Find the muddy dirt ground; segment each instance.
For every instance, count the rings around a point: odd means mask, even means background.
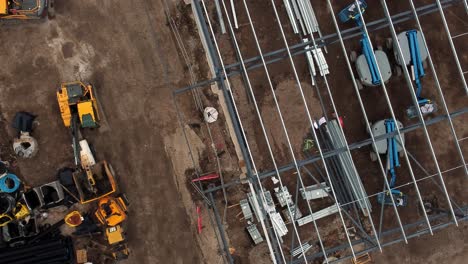
[[[37,115],[38,125],[33,134],[38,140],[40,149],[38,155],[30,160],[17,160],[18,173],[27,184],[33,186],[54,180],[58,169],[73,163],[70,133],[63,125],[54,93],[62,82],[81,80],[94,84],[103,112],[102,128],[85,134],[95,147],[99,159],[105,159],[112,164],[116,172],[121,191],[126,193],[131,203],[127,232],[132,253],[127,263],[202,263],[203,259],[195,235],[195,229],[183,204],[174,176],[173,167],[166,153],[164,138],[175,133],[178,125],[171,97],[172,90],[188,85],[186,72],[164,12],[167,4],[176,19],[182,15],[177,9],[178,1],[139,0],[133,1],[105,1],[56,0],[56,18],[38,23],[1,26],[2,38],[0,46],[4,51],[0,56],[3,66],[0,71],[0,108],[2,116],[1,124],[8,132],[2,133],[1,154],[3,159],[11,159],[6,150],[15,134],[9,125],[16,111],[27,111]]]
[[[194,177],[194,171],[209,173],[218,170],[217,156],[226,181],[237,179],[240,174],[234,149],[223,122],[214,123],[209,133],[196,112],[191,93],[177,98],[184,120],[182,128],[178,123],[175,106],[170,98],[173,90],[208,77],[208,69],[189,8],[176,1],[139,0],[131,1],[74,1],[56,0],[57,18],[37,24],[2,26],[1,61],[5,63],[0,72],[1,87],[0,105],[2,132],[0,147],[2,159],[16,160],[7,149],[15,133],[8,124],[17,111],[28,111],[38,115],[38,125],[33,134],[39,141],[40,151],[35,159],[15,161],[15,171],[31,186],[54,180],[58,169],[71,164],[73,160],[68,131],[62,125],[55,99],[55,91],[61,82],[80,79],[94,84],[103,110],[103,126],[86,134],[96,149],[98,158],[110,161],[116,171],[121,190],[127,194],[132,204],[128,228],[129,243],[132,253],[127,263],[214,263],[221,261],[210,216],[202,206],[203,234],[196,235],[196,208],[202,204],[198,195],[187,182]],[[462,263],[465,244],[466,224],[457,229],[452,228],[439,232],[436,237],[426,237],[410,242],[412,247],[396,245],[375,256],[377,263],[393,261],[434,263],[442,257],[433,250],[453,256],[455,263]],[[331,71],[330,86],[339,111],[345,122],[345,132],[349,142],[366,138],[354,91],[348,84],[349,80],[341,51],[335,43],[326,55]],[[290,134],[295,154],[302,159],[301,143],[309,130],[297,89],[287,89],[295,85],[289,63],[285,61],[268,66],[288,127],[292,127]],[[448,44],[436,15],[420,19],[424,28],[431,28],[427,36],[450,110],[455,110],[468,104],[456,76]],[[244,229],[245,224],[239,215],[239,208],[235,206],[248,190],[244,185],[227,189],[229,208],[226,215],[228,238],[239,263],[269,263],[265,247],[253,247]],[[267,126],[267,134],[275,140],[273,146],[278,165],[283,165],[291,160],[282,131],[278,125],[279,118],[272,104],[273,99],[262,68],[251,72],[252,85]],[[253,107],[249,104],[240,77],[231,78],[242,118],[246,123],[246,132],[251,141],[259,171],[270,170],[272,165]],[[247,1],[264,53],[284,47],[269,1]],[[430,132],[443,171],[460,163],[454,156],[447,123],[431,127]],[[379,172],[376,164],[369,165],[367,149],[356,151],[353,156],[370,194],[381,190],[381,180],[374,179]],[[305,59],[299,56],[294,59],[314,119],[323,115],[315,90],[311,85]],[[243,7],[239,2],[238,9],[240,29],[236,32],[244,59],[257,54]],[[371,120],[387,117],[383,99],[377,91],[370,89],[362,93],[366,107],[373,109]],[[165,15],[165,2],[169,7],[169,13],[182,35],[189,54],[194,75],[190,75]],[[393,78],[388,86],[393,88],[389,93],[395,108],[407,107],[409,95],[402,79]],[[467,31],[466,16],[460,6],[447,9],[446,15],[454,35]],[[456,199],[461,203],[467,200],[460,169],[446,174],[449,193],[457,193]],[[330,246],[345,240],[335,227],[340,224],[339,219],[331,217],[318,222],[324,234],[334,239],[325,245]],[[409,150],[427,164],[431,163],[423,147],[424,140],[420,131],[408,135]],[[334,32],[325,3],[321,1],[313,1],[321,26],[324,35]],[[300,36],[293,35],[281,1],[276,2],[289,44],[300,42]],[[236,62],[230,39],[225,35],[219,38],[226,64]],[[217,94],[206,87],[201,95],[203,104],[219,108]],[[459,117],[454,121],[459,138],[468,136],[467,127]],[[462,62],[468,67],[464,37],[456,40]],[[381,9],[377,7],[366,12],[367,22],[383,16]],[[414,202],[403,213],[407,222],[417,218]],[[331,107],[323,82],[319,82],[320,92],[324,97],[327,114],[331,114]],[[295,189],[294,173],[283,174],[290,191]],[[389,210],[384,223],[386,228],[395,226],[393,213]],[[390,5],[390,12],[399,12],[409,7],[398,3]],[[442,193],[424,181],[426,195]],[[195,166],[186,148],[185,137],[192,143]],[[346,42],[347,51],[358,48],[358,38]],[[401,168],[401,183],[410,180],[405,167]],[[415,201],[414,187],[406,186],[403,190]],[[381,41],[390,36],[388,30],[382,30],[377,33]],[[216,194],[221,212],[224,205],[222,192]],[[428,96],[437,97],[434,85],[426,89]],[[336,13],[347,1],[333,1]],[[414,27],[414,23],[403,23],[396,30]],[[432,81],[430,73],[424,81],[429,86]],[[468,150],[465,140],[462,145],[466,157]],[[426,249],[426,242],[438,246]],[[306,240],[316,235],[308,231]],[[328,204],[315,204],[318,210]],[[396,91],[394,87],[403,87],[404,92]],[[425,176],[418,170],[417,179]],[[210,15],[216,14],[209,4]],[[419,0],[416,5],[431,2]],[[405,120],[404,124],[411,124],[412,120]],[[454,247],[449,241],[456,241]]]
[[[363,118],[340,45],[336,43],[328,47],[328,52],[325,56],[330,67],[328,81],[338,112],[344,121],[344,131],[349,143],[368,138]],[[460,109],[468,104],[462,85],[439,14],[435,12],[420,19],[449,111]],[[268,65],[271,80],[290,137],[296,159],[303,159],[302,143],[310,130],[310,124],[305,112],[289,61],[285,60]],[[263,66],[248,73],[253,92],[278,166],[290,163],[293,157],[287,143]],[[461,161],[456,151],[448,122],[442,122],[427,129],[449,193],[457,203],[464,204],[468,197],[463,189],[467,182],[462,168],[451,169],[460,165]],[[250,91],[240,76],[234,76],[230,81],[239,112],[258,170],[267,171],[272,169],[273,165],[254,105],[249,99]],[[247,1],[262,51],[266,53],[285,47],[270,1]],[[318,90],[310,85],[311,81],[305,57],[300,55],[293,57],[312,118],[319,118],[325,114],[329,116],[333,113],[331,100],[323,79],[318,79]],[[243,264],[266,252],[257,247],[253,247],[244,229],[246,224],[238,207],[228,211],[227,231],[232,246],[236,248]],[[369,147],[352,151],[353,159],[369,195],[382,190],[383,181],[379,166],[369,160]],[[409,119],[404,111],[411,103],[410,92],[403,77],[393,76],[386,85],[396,116],[406,126],[416,123],[418,119]],[[418,208],[417,191],[413,184],[406,184],[413,181],[406,160],[402,158],[402,166],[398,171],[397,185],[404,184],[400,189],[408,195],[410,202],[407,207],[398,210],[405,224],[423,217]],[[259,56],[244,6],[241,2],[237,7],[239,26],[235,33],[243,59]],[[366,87],[360,93],[371,123],[389,117],[391,113],[379,87]],[[431,175],[437,172],[422,130],[405,134],[408,149]],[[437,196],[442,207],[448,207],[443,193],[414,162],[410,161],[422,198]],[[214,7],[211,3],[209,11],[225,65],[236,62],[235,47],[229,34],[221,35]],[[461,3],[444,10],[452,35],[468,32],[467,16]],[[326,1],[312,1],[323,35],[335,33]],[[331,217],[318,222],[320,229],[329,238],[325,243],[326,247],[346,242],[344,234],[327,223],[338,219]],[[274,1],[289,45],[301,42],[300,36],[293,34],[282,1]],[[423,82],[423,95],[434,100],[440,107],[442,103],[435,85],[433,74],[428,67]],[[365,14],[366,23],[385,17],[380,3],[371,2]],[[454,39],[463,69],[468,67],[466,36]],[[385,45],[385,39],[392,36],[388,28],[369,33],[374,45]],[[244,187],[228,188],[230,206],[236,204],[249,190]],[[468,128],[464,122],[467,118],[463,116],[453,120],[458,139],[468,136]],[[391,15],[411,9],[407,1],[387,2]],[[292,171],[282,174],[283,182],[294,196],[297,175]],[[393,210],[385,209],[383,229],[398,227]],[[344,41],[347,54],[354,50],[360,50],[359,37]],[[416,23],[412,20],[395,25],[396,33],[416,27]],[[380,208],[374,196],[371,200],[374,210],[372,217],[375,224],[379,222]],[[339,12],[349,1],[332,1],[335,14]],[[304,232],[304,240],[316,239],[315,232],[309,230],[313,228],[311,224]],[[468,155],[467,141],[461,141],[463,156]],[[419,0],[414,2],[416,7],[435,2]],[[426,117],[426,121],[445,112],[441,107],[436,115]],[[453,253],[457,254],[465,245],[460,242]],[[323,208],[326,204],[313,204],[314,211]],[[353,22],[340,26],[341,30],[353,27]],[[323,109],[319,104],[318,92],[325,102]],[[271,190],[272,185],[269,179],[262,183]],[[363,218],[367,231],[370,231],[370,222]],[[379,260],[386,256],[390,259],[394,254],[390,253],[379,256]],[[441,247],[445,244],[441,238],[435,242]],[[306,175],[304,185],[313,183]],[[393,63],[392,51],[385,50]],[[293,235],[288,233],[287,245]],[[433,256],[430,261],[436,262],[437,256]],[[411,260],[419,261],[417,256]],[[292,225],[288,225],[292,234]],[[258,254],[251,254],[258,249]],[[304,206],[302,212],[308,211]],[[220,201],[222,196],[217,192]],[[228,23],[225,15],[224,22]]]

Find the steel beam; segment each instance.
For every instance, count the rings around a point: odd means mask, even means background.
[[[468,87],[464,74],[463,70],[460,63],[459,59],[453,40],[451,33],[446,20],[442,5],[440,1],[441,0],[436,0],[436,1],[438,8],[448,39],[457,68],[459,72],[459,74],[464,86],[465,92],[468,96]],[[465,5],[466,8],[466,1],[464,1]]]
[[[346,244],[342,244],[337,246],[327,249],[327,253],[329,254],[337,252],[341,252],[349,246]],[[407,239],[416,238],[429,233],[429,229],[424,229],[408,235]],[[444,223],[433,226],[433,230],[439,230],[445,228],[454,224],[453,220]],[[382,247],[386,247],[404,241],[404,237],[398,237],[398,238],[388,242],[382,244]],[[422,224],[426,221],[424,218],[413,223],[404,226],[405,230],[418,226]],[[311,262],[318,258],[323,257],[322,251],[317,253],[307,256],[307,260]],[[378,250],[378,246],[367,248],[356,253],[359,255],[367,253]],[[350,259],[354,256],[347,254],[330,263],[341,263],[345,260]],[[395,228],[382,232],[382,236],[389,236],[399,231],[399,228]],[[438,215],[430,216],[430,221],[437,220],[443,218],[447,216],[447,214],[440,214]],[[359,245],[365,242],[365,240],[361,239],[359,240],[353,241],[353,245]],[[468,216],[461,218],[459,218],[459,222],[464,222],[468,221]],[[300,260],[295,260],[289,264],[297,264],[304,263]],[[463,209],[467,211],[468,206],[464,206]]]
[[[414,106],[418,109],[417,114],[418,112],[419,119],[423,126],[422,126],[424,133],[426,141],[430,150],[430,153],[440,179],[442,187],[444,191],[446,198],[456,226],[458,226],[458,222],[454,212],[452,204],[441,171],[436,154],[435,153],[429,133],[426,124],[426,122],[420,109],[418,103],[418,97],[413,86],[412,78],[407,67],[403,67],[404,76],[412,98]],[[392,22],[388,7],[385,0],[381,0],[381,4],[383,8],[384,12],[386,16],[389,20],[389,26],[391,33],[396,44],[398,55],[404,61],[402,49],[398,41],[397,34],[395,28],[391,23]],[[422,208],[424,208],[424,203],[422,200],[419,189],[414,177],[412,167],[410,163],[407,151],[403,143],[401,146],[409,167],[411,175],[413,179]],[[401,137],[400,132],[398,126],[395,127],[399,133],[400,139]],[[392,116],[396,123],[395,116],[392,112]],[[427,217],[425,212],[423,209],[423,214]],[[429,228],[432,229],[430,224],[428,221]],[[465,89],[466,87],[466,81],[465,83]],[[383,88],[385,86],[382,84]],[[364,27],[365,29],[365,22]]]
[[[174,91],[175,94],[180,94],[193,89],[198,89],[232,76],[238,75],[242,73],[240,61],[226,66],[226,75],[220,70],[218,76],[201,82],[197,84],[188,86]],[[266,64],[274,63],[282,60],[288,57],[285,47],[274,51],[263,54],[266,59]],[[300,55],[312,50],[313,47],[306,49],[307,46],[311,45],[312,41],[308,41],[289,46],[292,56]],[[333,33],[316,39],[318,47],[321,47],[339,42],[339,38],[337,33]],[[392,18],[394,25],[399,24],[412,19],[413,15],[411,10],[409,10],[392,16]],[[388,27],[388,20],[384,18],[378,20],[370,22],[367,24],[369,32],[371,32]],[[429,4],[415,9],[419,17],[437,12],[438,8],[437,4]],[[248,59],[245,59],[244,62],[247,66],[247,70],[252,70],[258,68],[263,67],[260,56],[256,56]],[[361,35],[359,27],[354,27],[339,32],[344,40],[350,39]],[[442,8],[446,8],[461,2],[463,0],[446,0],[441,2]]]
[[[409,2],[413,11],[413,14],[416,21],[422,38],[425,45],[426,51],[428,55],[428,59],[431,70],[434,77],[434,81],[436,85],[439,95],[441,99],[444,110],[446,114],[449,114],[449,110],[442,89],[432,58],[422,27],[416,12],[414,2],[411,0]],[[466,167],[466,162],[464,157],[463,152],[460,146],[458,138],[451,118],[450,117],[447,119],[450,126],[451,133],[455,141],[455,145],[458,153],[462,162],[465,166],[465,176],[468,176],[468,170]],[[460,34],[461,35],[468,34],[468,33]]]
[[[327,0],[331,15],[338,35],[340,39],[341,48],[347,65],[358,100],[364,119],[366,126],[367,131],[372,131],[370,123],[360,92],[360,90],[357,85],[356,80],[352,66],[345,47],[344,41],[341,35],[338,23],[330,0]],[[384,189],[385,187],[389,190],[391,189],[387,177],[387,173],[381,158],[378,154],[377,158],[379,166],[384,183]],[[402,226],[402,222],[393,196],[390,196],[392,204],[397,220],[402,232],[403,237],[406,237],[404,230]],[[379,153],[377,144],[374,137],[373,133],[369,133],[373,148]],[[383,212],[383,203],[380,210]],[[378,235],[380,236],[380,229]],[[381,222],[379,228],[381,228]],[[382,218],[379,219],[382,221]]]
[[[302,54],[313,49],[313,40],[305,42],[301,42],[292,46],[288,46],[290,51],[294,55]],[[338,34],[334,33],[315,39],[318,47],[321,47],[339,42]],[[370,32],[385,28],[389,25],[386,17],[378,20],[367,23],[369,33]],[[394,25],[413,19],[412,11],[409,10],[392,16],[392,20]],[[438,8],[437,4],[430,4],[423,6],[416,9],[419,16],[430,14],[437,12]],[[361,35],[360,27],[355,27],[341,31],[342,39],[350,39]],[[281,55],[280,61],[288,56],[286,47],[275,51],[263,54],[265,58]],[[259,55],[242,61],[246,64],[252,63],[258,65],[254,68],[261,67],[261,59]],[[461,0],[447,0],[441,2],[442,9],[461,2]],[[240,61],[226,66],[226,70],[230,70],[231,68],[240,69]],[[267,65],[278,60],[267,60]],[[310,45],[312,47],[306,50],[305,47]],[[247,69],[251,69],[248,65]]]
[[[468,107],[454,111],[448,115],[442,115],[438,116],[426,121],[426,127],[440,122],[446,120],[449,115],[452,119],[454,118],[468,113]],[[349,144],[351,150],[355,150],[372,144],[372,140],[373,139],[369,138],[364,140]],[[301,167],[314,163],[320,160],[320,155],[315,155],[310,157],[303,160],[298,161],[298,165]],[[402,128],[399,130],[403,133],[408,133],[418,129],[422,127],[422,123],[419,122]],[[340,148],[330,151],[324,152],[324,157],[327,158],[346,152],[348,150],[345,148]],[[375,137],[375,141],[377,141],[393,137],[397,135],[396,131],[379,136]],[[276,173],[273,169],[259,174],[260,179],[262,179],[276,175]],[[278,168],[280,173],[288,171],[294,168],[294,164],[291,163]],[[225,184],[225,188],[239,184],[240,184],[240,180],[237,179]],[[205,190],[205,193],[220,190],[221,188],[220,186],[216,186]]]
[[[215,216],[215,218],[219,231],[218,229],[223,245],[223,250],[226,255],[226,258],[229,264],[233,264],[235,262],[234,261],[230,253],[227,241],[225,236],[225,232],[222,224],[221,221],[218,210],[217,209],[216,203],[213,197],[213,195],[211,192],[209,195],[211,203],[213,204],[212,209],[213,207],[213,212]]]

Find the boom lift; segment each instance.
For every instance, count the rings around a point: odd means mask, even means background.
[[[49,16],[54,16],[54,0],[0,0],[0,20],[23,20],[40,19],[46,17],[49,13]]]
[[[396,181],[396,168],[400,166],[399,157],[399,153],[402,149],[402,145],[401,147],[400,144],[404,144],[404,135],[402,135],[401,143],[398,143],[395,137],[388,138],[386,141],[382,140],[376,142],[378,153],[375,149],[373,150],[377,152],[371,152],[371,159],[374,161],[378,159],[376,155],[385,154],[387,155],[387,172],[391,177],[389,185],[391,190],[384,193],[380,193],[377,197],[379,204],[392,205],[392,201],[390,195],[392,195],[397,206],[407,206],[407,196],[399,190],[393,189],[395,185]],[[375,137],[386,134],[391,133],[396,131],[396,125],[398,125],[401,129],[402,125],[401,122],[397,121],[397,124],[391,119],[387,119],[385,120],[381,120],[377,122],[371,126],[372,132]]]
[[[397,35],[398,43],[394,42],[389,38],[386,45],[393,48],[396,61],[402,67],[410,66],[413,80],[416,86],[416,94],[418,101],[418,105],[423,115],[434,113],[437,109],[437,105],[432,100],[422,97],[421,98],[422,87],[421,80],[425,75],[424,66],[428,55],[425,44],[420,32],[416,30],[408,30]],[[410,106],[407,110],[407,114],[409,118],[417,117],[418,111],[415,106]],[[404,58],[400,58],[398,51],[398,44],[400,45],[402,52]]]
[[[352,51],[350,55],[350,60],[355,63],[358,75],[360,80],[356,80],[359,89],[363,89],[362,85],[369,86],[379,86],[382,82],[386,83],[392,75],[391,68],[388,58],[385,52],[383,51],[380,45],[376,51],[372,50],[370,40],[364,30],[361,16],[365,11],[367,7],[367,3],[363,0],[359,0],[357,5],[355,2],[349,5],[341,11],[338,15],[341,22],[345,23],[350,20],[354,20],[359,28],[360,26],[362,33],[362,37],[360,41],[362,49],[362,54],[358,57],[355,51]],[[378,68],[380,69],[382,80],[378,73]],[[372,56],[373,51],[376,57]]]

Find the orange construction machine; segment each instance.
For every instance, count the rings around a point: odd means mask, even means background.
[[[112,227],[117,225],[121,223],[126,220],[127,216],[127,207],[129,203],[125,195],[121,195],[117,197],[107,196],[100,199],[98,203],[98,208],[95,213],[96,217],[103,225]]]

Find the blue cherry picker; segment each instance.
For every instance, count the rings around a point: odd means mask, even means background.
[[[342,23],[348,22],[350,20],[354,20],[359,28],[361,28],[362,36],[360,41],[362,49],[362,54],[358,57],[355,51],[351,51],[350,58],[351,62],[355,63],[357,72],[359,77],[356,81],[358,85],[359,89],[361,89],[365,86],[379,86],[382,82],[386,83],[392,75],[391,66],[386,54],[379,45],[376,51],[372,50],[370,40],[368,36],[363,28],[363,24],[361,16],[365,11],[367,7],[367,3],[363,0],[360,0],[349,5],[341,11],[338,15],[339,18]],[[379,68],[381,72],[381,79],[378,73]],[[376,57],[372,56],[373,51]]]
[[[396,136],[389,138],[386,140],[380,140],[376,142],[376,148],[373,148],[375,152],[371,152],[371,158],[373,161],[377,160],[377,155],[383,154],[387,154],[387,173],[391,178],[389,183],[391,191],[387,190],[383,193],[380,193],[377,197],[379,204],[392,205],[390,194],[393,196],[396,206],[407,206],[407,196],[400,191],[401,190],[394,189],[396,182],[396,168],[400,167],[399,153],[402,149],[402,145],[404,144],[404,135],[402,135],[402,141],[397,142]],[[396,131],[396,125],[403,127],[399,120],[395,123],[393,119],[378,120],[375,124],[371,124],[371,129],[374,136],[375,137],[394,132]]]
[[[403,55],[403,59],[400,58],[398,51],[397,43],[389,39],[387,42],[387,47],[393,47],[396,62],[402,67],[410,66],[412,77],[416,87],[416,94],[418,101],[418,107],[420,108],[423,115],[427,115],[433,113],[437,110],[437,105],[431,100],[421,96],[422,90],[422,85],[421,80],[425,75],[425,66],[428,55],[425,44],[420,32],[414,29],[399,33],[397,37]],[[409,118],[413,118],[418,116],[418,110],[416,106],[410,106],[406,111]],[[399,74],[396,75],[401,75],[401,69],[398,69]],[[393,42],[393,45],[389,44]]]

